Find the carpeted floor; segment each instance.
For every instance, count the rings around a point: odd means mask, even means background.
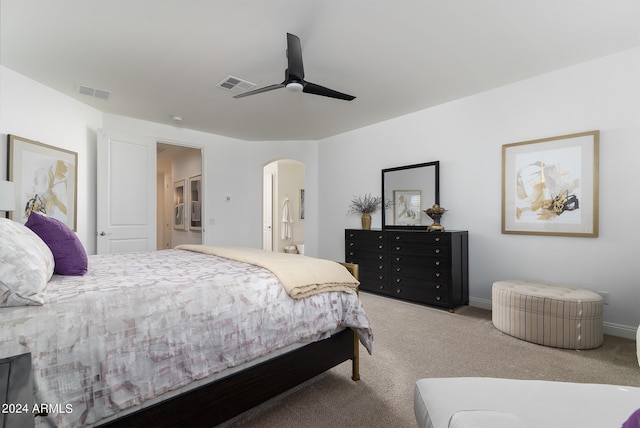
[[[369,315],[375,338],[374,353],[370,356],[361,348],[361,379],[358,383],[350,380],[350,363],[345,363],[274,399],[226,423],[224,427],[332,427],[416,427],[413,411],[413,389],[417,379],[427,377],[476,376],[550,380],[592,383],[605,383],[640,386],[640,368],[637,363],[635,341],[606,335],[603,346],[593,350],[581,351],[557,349],[536,345],[506,335],[493,327],[490,311],[467,306],[458,308],[453,314],[443,310],[362,293],[361,299]]]

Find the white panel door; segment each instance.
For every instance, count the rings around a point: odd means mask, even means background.
[[[116,135],[110,132],[98,131],[97,163],[97,254],[156,250],[156,141],[150,138]]]
[[[273,251],[273,178],[273,174],[269,173],[264,173],[263,176],[263,250],[269,251]]]

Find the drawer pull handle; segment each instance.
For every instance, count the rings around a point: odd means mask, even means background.
[[[379,269],[382,270],[384,269],[384,265],[379,265]]]
[[[401,278],[397,278],[396,281],[396,283],[400,283],[401,282]]]
[[[440,237],[436,237],[438,238],[435,238],[435,242],[439,242],[441,238]]]
[[[436,267],[437,266],[440,266],[441,262],[439,260],[435,262]]]
[[[379,245],[378,247],[379,249],[383,249],[384,247],[384,245]]]
[[[399,268],[398,266],[396,269],[397,272],[400,272],[401,270],[400,266]]]
[[[440,277],[441,275],[441,273],[440,272],[436,272],[435,275],[436,277]]]
[[[437,254],[441,253],[440,252],[440,249],[436,249],[435,252]]]
[[[440,284],[436,284],[435,287],[436,289],[440,289],[441,287],[441,285]]]
[[[439,301],[441,300],[441,297],[440,296],[436,296],[436,300]]]
[[[401,246],[396,246],[396,250],[399,251],[401,250]]]
[[[396,257],[396,261],[399,261],[397,262],[401,261],[401,257]]]
[[[380,275],[379,278],[381,280],[385,279],[384,278],[384,275]]]
[[[349,243],[350,246],[354,246],[354,243],[352,242]]]
[[[397,235],[396,235],[395,239],[398,240],[402,239],[401,238],[401,236]]]
[[[379,235],[378,238],[379,239],[381,240],[385,237],[383,235]]]
[[[352,256],[354,255],[354,252],[351,252],[349,253],[351,257]]]
[[[384,285],[380,285],[379,288],[381,290],[385,289],[384,288]]]
[[[384,258],[384,256],[382,255],[380,255],[378,256],[379,260],[383,260]]]
[[[396,293],[399,294],[401,293],[401,289],[396,289]]]

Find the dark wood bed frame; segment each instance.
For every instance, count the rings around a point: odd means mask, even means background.
[[[359,343],[356,333],[351,329],[346,329],[328,338],[305,346],[218,380],[149,407],[132,413],[99,426],[104,428],[119,427],[212,427],[230,419],[348,360],[352,360],[352,380],[359,381]],[[358,265],[342,264],[358,279]]]

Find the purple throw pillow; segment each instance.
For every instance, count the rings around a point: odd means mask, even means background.
[[[65,224],[62,221],[33,212],[32,211],[25,225],[40,237],[47,245],[50,249],[53,255],[55,263],[54,272],[61,275],[84,275],[87,271],[88,260],[86,252],[82,244],[74,232]]]
[[[623,423],[622,428],[640,428],[640,409],[638,409],[628,418],[626,422]]]

